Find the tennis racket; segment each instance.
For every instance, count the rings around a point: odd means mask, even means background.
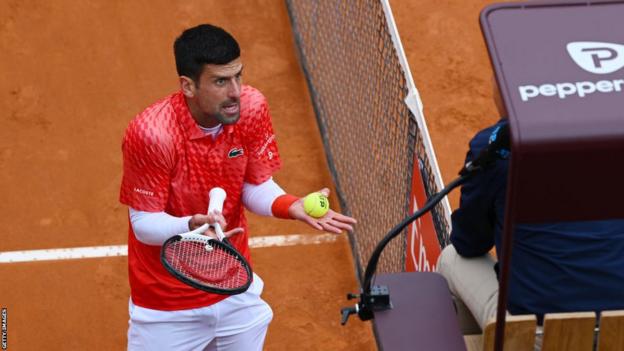
[[[235,295],[246,291],[250,286],[252,279],[252,271],[249,264],[244,257],[233,248],[227,239],[218,223],[210,224],[206,223],[192,231],[169,238],[163,245],[161,251],[161,261],[164,266],[175,278],[188,285],[207,292],[225,295]],[[221,188],[213,188],[209,194],[210,199],[208,213],[212,213],[215,209],[221,211],[227,193]],[[217,234],[218,240],[202,234],[212,226]]]

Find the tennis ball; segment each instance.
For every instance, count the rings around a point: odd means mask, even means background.
[[[318,218],[322,217],[328,212],[329,208],[329,201],[326,196],[319,192],[315,192],[306,196],[303,203],[305,212],[309,215],[313,217]]]

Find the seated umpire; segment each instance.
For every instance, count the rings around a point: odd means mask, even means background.
[[[511,314],[536,314],[540,325],[546,312],[594,311],[624,309],[624,220],[595,221],[525,224],[516,224],[509,280],[509,291],[507,311]],[[498,269],[496,261],[488,252],[495,246],[498,253],[502,248],[502,232],[509,158],[514,156],[502,151],[493,166],[471,177],[462,187],[459,207],[452,215],[451,244],[444,249],[438,261],[438,271],[447,279],[452,293],[458,300],[458,316],[465,333],[471,330],[466,321],[472,321],[469,315],[462,315],[462,311],[469,312],[482,330],[490,320],[496,317],[498,297]],[[489,141],[507,121],[503,117],[497,124],[481,131],[471,140],[466,162],[470,161],[486,147]],[[601,184],[588,181],[577,186],[595,186],[597,191],[609,191]],[[506,116],[500,95],[496,94],[495,100],[501,116]]]

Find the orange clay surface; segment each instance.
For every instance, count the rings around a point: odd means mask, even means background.
[[[285,4],[277,0],[184,1],[148,0],[122,1],[54,1],[4,0],[0,2],[0,166],[0,219],[4,228],[0,243],[0,251],[27,250],[125,244],[127,239],[127,208],[117,202],[121,171],[120,139],[129,120],[152,102],[178,89],[171,42],[185,28],[207,21],[226,28],[241,42],[245,82],[259,88],[269,100],[284,167],[274,177],[290,193],[301,195],[332,185],[303,75],[297,60]],[[476,131],[497,120],[491,97],[491,76],[488,58],[478,25],[478,14],[486,0],[391,0],[394,13],[417,87],[424,103],[426,117],[445,181],[454,178],[462,163],[468,140]],[[8,310],[8,350],[123,350],[126,343],[128,295],[126,256],[62,261],[0,264],[0,305]],[[265,350],[375,350],[371,324],[353,318],[345,328],[339,325],[339,309],[347,304],[345,293],[358,290],[347,240],[343,234],[335,243],[252,249],[256,270],[266,280],[265,297],[276,313],[267,337]],[[314,230],[300,223],[250,216],[251,234],[257,236],[296,234],[316,234]],[[457,203],[457,192],[450,197],[453,208]],[[332,206],[337,208],[336,196],[331,196]]]

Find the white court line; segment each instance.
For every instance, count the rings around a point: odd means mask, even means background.
[[[17,251],[0,252],[0,263],[10,263],[40,261],[78,259],[105,257],[127,256],[127,245],[115,245],[111,246],[101,246],[37,250]],[[334,234],[294,234],[290,235],[282,235],[255,237],[249,238],[249,244],[250,248],[278,247],[300,245],[311,245],[335,242],[339,236]]]

